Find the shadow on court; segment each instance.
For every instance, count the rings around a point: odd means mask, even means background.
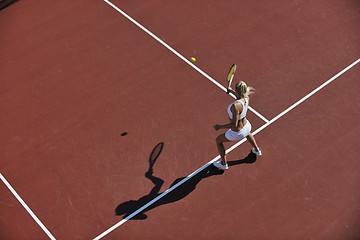
[[[172,203],[181,200],[194,191],[198,183],[202,180],[211,176],[220,175],[224,173],[224,171],[218,169],[212,165],[210,165],[166,195],[161,198],[148,207],[142,211],[131,217],[131,219],[136,220],[143,220],[147,218],[146,212],[162,205]],[[115,214],[118,216],[123,216],[123,218],[126,218],[151,201],[163,193],[159,191],[164,183],[162,179],[153,175],[153,167],[155,162],[159,156],[161,152],[164,145],[163,143],[159,143],[154,149],[151,154],[149,160],[149,168],[145,175],[154,185],[154,186],[148,194],[142,197],[137,200],[133,200],[127,201],[118,205],[115,210]],[[240,160],[228,161],[229,166],[233,166],[241,164],[250,164],[256,162],[256,155],[250,152],[248,156]],[[179,177],[172,183],[170,188],[181,181],[187,177]]]
[[[250,152],[244,159],[238,160],[228,161],[229,168],[230,167],[235,165],[244,164],[251,164],[256,162],[257,158],[257,157],[254,153]]]
[[[0,10],[2,10],[6,8],[7,7],[8,7],[18,1],[19,0],[0,0]]]

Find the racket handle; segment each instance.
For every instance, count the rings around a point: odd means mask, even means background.
[[[232,92],[231,83],[229,83],[227,89],[226,87],[227,91],[227,94],[230,94]]]

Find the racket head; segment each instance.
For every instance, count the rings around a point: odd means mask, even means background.
[[[232,64],[232,65],[229,70],[227,77],[228,85],[228,87],[230,87],[236,71],[236,64]],[[229,89],[228,92],[229,94]]]

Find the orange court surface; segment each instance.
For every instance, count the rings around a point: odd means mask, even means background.
[[[232,0],[224,1],[106,0],[78,1],[19,0],[0,11],[0,104],[1,108],[0,129],[0,240],[40,240],[44,239],[83,240],[97,239],[156,240],[360,240],[360,170],[359,137],[360,99],[360,0],[280,0],[268,1]],[[220,158],[214,139],[226,130],[215,131],[214,125],[228,123],[226,108],[235,99],[226,93],[226,75],[232,63],[238,64],[233,83],[243,80],[257,90],[252,96],[247,117],[252,125],[252,131],[263,153],[259,158],[250,153],[251,145],[246,141],[226,143],[230,168],[224,172],[211,165]]]

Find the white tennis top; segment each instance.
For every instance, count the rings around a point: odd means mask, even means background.
[[[241,112],[239,116],[239,120],[240,120],[246,117],[246,115],[248,108],[248,101],[246,99],[242,98],[243,99],[237,100],[229,105],[227,109],[228,114],[230,119],[233,119],[233,115],[231,109],[231,107],[235,104],[233,103],[237,103],[240,102],[243,106],[242,112]]]

